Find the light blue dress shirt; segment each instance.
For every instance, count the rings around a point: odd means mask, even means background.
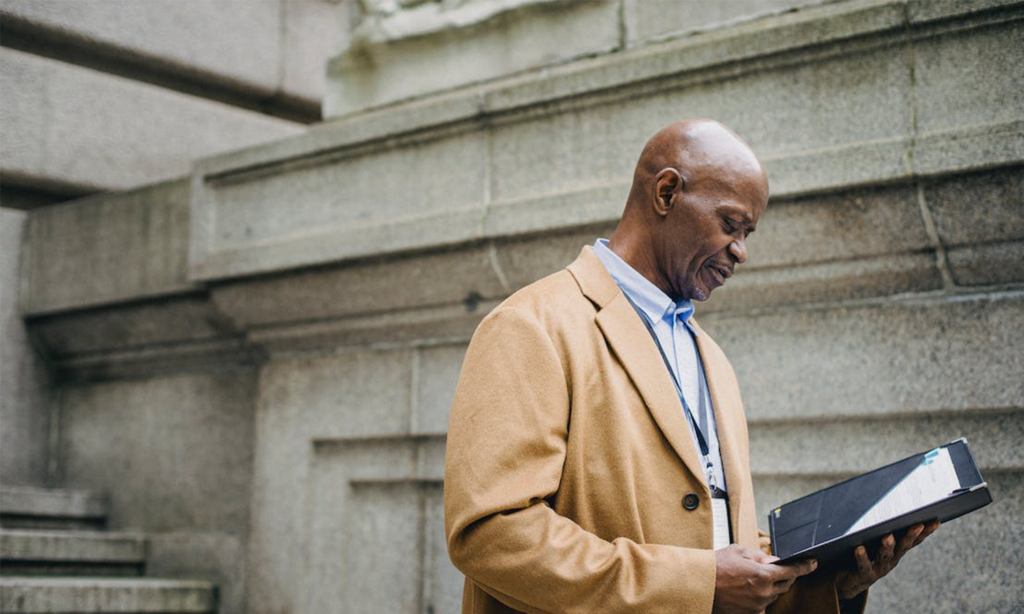
[[[688,405],[694,413],[693,418],[699,425],[701,418],[697,413],[700,407],[699,398],[700,391],[698,369],[701,368],[696,340],[698,332],[689,321],[694,311],[691,301],[685,299],[676,304],[657,287],[607,247],[608,239],[598,239],[594,245],[594,251],[618,286],[647,317],[663,349]],[[716,424],[710,395],[705,391],[705,404],[709,433],[704,433],[709,449],[709,458],[712,464],[716,483],[720,489],[727,490],[722,464]],[[695,449],[700,457],[700,448],[693,423],[687,419]],[[680,403],[680,411],[686,411]]]

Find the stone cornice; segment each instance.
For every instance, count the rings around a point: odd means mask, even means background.
[[[194,173],[190,276],[197,281],[233,278],[380,255],[434,249],[537,232],[546,232],[615,220],[628,187],[629,172],[594,177],[593,181],[549,185],[545,191],[516,197],[494,193],[494,174],[502,172],[493,156],[497,130],[574,114],[600,113],[611,105],[625,113],[659,97],[715,87],[776,70],[782,79],[797,78],[806,67],[862,54],[868,67],[896,54],[890,66],[864,68],[883,86],[895,87],[893,107],[884,112],[897,131],[871,138],[842,138],[812,127],[793,125],[795,146],[771,134],[755,144],[771,175],[775,199],[1011,164],[1024,160],[1024,115],[975,116],[940,127],[918,126],[919,107],[928,103],[914,79],[919,59],[913,51],[915,42],[1008,23],[1024,19],[1024,6],[1021,2],[945,3],[871,0],[824,5],[627,52],[583,60],[533,74],[455,91],[330,122],[304,135],[197,162]],[[352,204],[371,209],[366,193],[346,194],[347,173],[368,156],[380,156],[383,164],[406,164],[419,150],[448,156],[447,143],[479,149],[481,185],[456,204],[436,205],[445,192],[425,196],[431,205],[393,215],[373,212],[351,219]],[[224,228],[267,216],[267,211],[300,205],[309,211],[310,223],[294,223],[248,240]],[[339,174],[337,191],[323,186],[306,191],[300,173]],[[731,114],[761,114],[759,99],[733,106]],[[822,91],[822,105],[842,104],[842,90]],[[286,203],[280,200],[288,177],[296,178]],[[383,199],[389,197],[384,175],[378,175]],[[244,205],[230,194],[246,189]]]

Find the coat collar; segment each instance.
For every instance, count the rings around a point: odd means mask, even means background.
[[[643,398],[663,434],[690,472],[706,487],[703,464],[693,443],[682,407],[660,353],[637,314],[590,246],[585,246],[575,261],[567,267],[577,282],[583,294],[597,306],[598,312],[595,321]],[[703,330],[694,322],[698,330],[697,345],[704,365],[718,429],[720,449],[730,498],[734,535],[736,537],[741,478],[746,469],[740,467],[734,411],[728,406],[720,378],[728,367],[724,354]]]

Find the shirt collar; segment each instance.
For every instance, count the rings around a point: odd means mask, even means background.
[[[678,317],[696,338],[698,332],[689,321],[694,312],[692,301],[684,299],[676,303],[650,281],[634,269],[607,246],[608,240],[600,238],[595,241],[593,250],[618,286],[644,313],[653,324],[663,320],[671,323],[672,317]]]

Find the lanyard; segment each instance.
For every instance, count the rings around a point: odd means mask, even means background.
[[[708,388],[702,364],[698,354],[697,358],[699,411],[700,424],[694,419],[693,414],[683,394],[681,386],[660,342],[651,324],[646,315],[624,291],[623,294],[640,317],[659,350],[685,411],[688,421],[693,429],[705,464],[706,477],[712,496],[718,496],[723,492],[717,488],[713,465],[710,458],[710,450],[704,432],[708,432],[708,421],[705,397]]]

